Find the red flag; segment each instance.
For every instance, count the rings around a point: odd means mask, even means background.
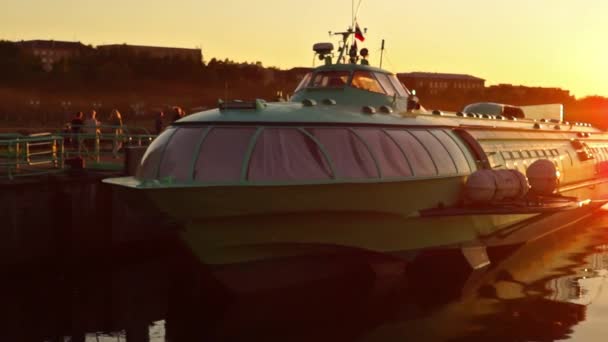
[[[356,23],[355,28],[355,38],[363,42],[365,39],[361,30],[358,24],[359,23]]]

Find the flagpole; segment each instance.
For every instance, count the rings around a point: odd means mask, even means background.
[[[354,30],[355,20],[355,3],[354,5],[355,0],[351,0],[351,26]]]
[[[354,33],[355,27],[355,0],[351,0],[351,27]],[[354,38],[352,38],[353,43],[354,42]]]

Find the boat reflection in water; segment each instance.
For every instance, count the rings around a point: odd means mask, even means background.
[[[491,253],[494,264],[490,267],[482,270],[467,272],[464,266],[456,267],[449,258],[437,255],[419,259],[410,264],[407,271],[408,287],[406,293],[399,305],[407,310],[400,310],[393,323],[385,324],[367,336],[365,340],[384,340],[393,336],[411,336],[418,340],[489,341],[552,340],[584,337],[585,341],[601,340],[599,333],[603,328],[593,321],[605,319],[605,313],[596,311],[596,317],[589,317],[589,307],[605,305],[607,297],[602,291],[608,267],[608,218],[605,214],[599,214],[592,220],[586,220],[578,224],[517,247],[498,249]]]
[[[121,336],[129,341],[159,341],[238,340],[308,341],[312,340],[351,341],[385,341],[404,340],[427,341],[550,340],[579,337],[586,341],[598,340],[606,315],[601,309],[608,301],[602,289],[608,269],[608,214],[602,213],[519,245],[500,246],[488,249],[489,266],[474,269],[460,251],[453,249],[434,249],[412,254],[389,264],[384,257],[374,268],[368,263],[376,256],[345,252],[337,255],[319,253],[316,259],[294,257],[283,265],[251,265],[233,277],[230,269],[219,268],[212,270],[180,246],[161,255],[148,251],[129,258],[115,255],[93,264],[72,263],[39,269],[30,269],[2,273],[0,322],[0,339],[8,341],[62,341],[61,336],[72,336],[75,341],[92,340]],[[357,224],[372,229],[387,223],[370,218],[358,217]],[[334,217],[332,224],[336,227],[353,225],[352,221],[342,222]]]

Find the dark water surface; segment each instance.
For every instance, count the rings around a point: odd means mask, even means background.
[[[552,341],[557,340],[606,341],[608,337],[608,291],[605,287],[608,274],[608,212],[599,211],[590,218],[524,245],[500,248],[490,251],[491,265],[474,271],[448,250],[430,251],[416,257],[407,264],[404,277],[391,280],[387,291],[380,291],[368,272],[354,268],[341,278],[328,277],[326,283],[306,283],[280,289],[235,295],[224,290],[219,290],[207,271],[177,239],[127,245],[84,258],[66,258],[2,268],[0,275],[0,341],[322,341]]]

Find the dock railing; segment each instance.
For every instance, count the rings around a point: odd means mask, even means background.
[[[65,169],[66,160],[78,157],[83,159],[87,168],[110,170],[120,170],[124,168],[124,148],[128,146],[148,146],[156,136],[144,129],[124,126],[101,125],[87,132],[88,127],[67,127],[63,130],[53,133],[42,133],[30,135],[23,135],[16,133],[0,134],[0,179],[14,179],[18,177],[32,176],[60,172]]]
[[[0,178],[7,178],[12,180],[16,177],[30,176],[44,174],[61,171],[64,167],[64,152],[63,137],[49,133],[42,133],[27,136],[16,134],[6,134],[0,135]]]
[[[124,153],[124,147],[131,146],[145,146],[149,145],[156,135],[151,134],[147,129],[134,127],[109,125],[101,125],[96,127],[86,126],[72,126],[57,134],[63,136],[65,140],[65,152],[66,158],[80,157],[90,164],[93,163],[97,167],[106,167],[111,168],[122,167],[122,157]]]

